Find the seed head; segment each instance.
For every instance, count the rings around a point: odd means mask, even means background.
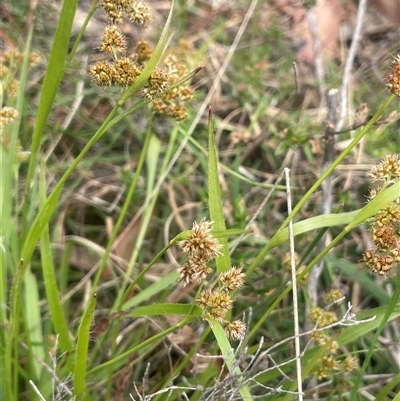
[[[316,323],[320,317],[322,315],[323,311],[321,308],[317,307],[310,309],[309,315],[311,322]]]
[[[204,310],[204,319],[210,318],[215,320],[222,321],[225,316],[232,307],[232,301],[226,293],[217,291],[206,290],[201,292],[199,296],[196,300],[196,303]]]
[[[225,272],[220,274],[218,279],[221,286],[221,290],[229,293],[238,291],[244,284],[244,278],[246,274],[242,273],[242,268],[233,267]]]
[[[177,269],[180,276],[180,281],[182,281],[185,286],[192,282],[200,282],[206,278],[208,274],[210,274],[213,270],[207,266],[206,261],[202,260],[202,258],[195,255],[193,256],[189,256],[184,265]]]
[[[18,93],[19,86],[19,82],[17,79],[13,78],[9,83],[6,90],[7,94],[12,97],[16,97]]]
[[[329,373],[329,370],[325,367],[321,367],[316,371],[315,375],[319,381],[327,377]]]
[[[151,18],[151,13],[149,8],[141,1],[137,2],[133,2],[130,6],[128,12],[130,21],[140,26],[146,26],[149,22]]]
[[[123,87],[131,85],[136,79],[140,74],[142,69],[135,61],[130,58],[126,57],[122,57],[114,62],[114,70],[113,68],[114,74],[113,79],[119,86]]]
[[[311,337],[313,341],[317,343],[319,345],[324,345],[327,343],[327,339],[325,335],[320,331],[315,331],[311,333]]]
[[[384,181],[388,183],[395,181],[400,179],[400,161],[398,155],[394,154],[390,154],[385,157],[382,161],[371,167],[368,173],[367,172],[367,177],[369,177],[374,181]]]
[[[186,107],[180,104],[176,104],[172,103],[172,104],[166,106],[164,114],[167,116],[171,117],[178,121],[181,121],[185,119],[188,115]]]
[[[339,347],[339,345],[337,341],[334,340],[330,342],[327,349],[329,353],[334,354],[336,354]]]
[[[327,293],[325,297],[326,301],[330,303],[337,301],[343,297],[343,295],[340,290],[336,289],[333,289]]]
[[[246,325],[240,320],[235,320],[237,321],[229,322],[225,325],[224,330],[226,332],[227,336],[233,340],[238,341],[242,340],[245,336],[246,332]]]
[[[123,12],[127,12],[131,3],[131,0],[103,0],[100,5],[106,13],[108,17],[108,22],[111,24],[120,25],[122,22]]]
[[[114,24],[115,25],[110,25],[106,26],[103,34],[103,38],[102,42],[97,46],[102,52],[114,55],[114,56],[118,53],[125,54],[126,51],[125,38],[118,26]]]
[[[349,372],[350,372],[357,369],[358,367],[357,359],[354,357],[352,357],[348,356],[342,363],[342,367],[344,371]]]
[[[387,86],[390,91],[395,95],[400,98],[400,55],[397,55],[393,60],[392,62],[394,65],[387,79]]]
[[[146,61],[152,56],[153,52],[147,41],[141,41],[137,43],[136,47],[136,51],[137,59],[138,63],[142,64]]]
[[[41,62],[42,58],[40,57],[38,53],[34,52],[32,52],[29,56],[29,63],[30,67],[33,67]]]
[[[211,233],[212,226],[212,222],[204,219],[198,223],[194,222],[191,232],[187,240],[180,241],[178,245],[181,247],[182,251],[190,257],[196,256],[207,262],[221,255],[220,248],[221,250],[221,244],[215,239]]]
[[[374,273],[379,274],[377,275],[383,276],[386,274],[390,274],[391,269],[395,263],[395,259],[389,255],[383,255],[377,254],[377,252],[373,250],[369,250],[363,254],[363,260],[368,268]]]
[[[16,120],[17,119],[19,114],[17,110],[15,108],[6,106],[0,109],[0,124],[9,124]]]
[[[309,314],[310,318],[310,320],[314,323],[318,323],[318,327],[322,328],[327,326],[337,321],[337,317],[336,313],[328,311],[323,311],[320,307],[316,307],[311,309]]]
[[[336,370],[338,370],[338,366],[339,366],[338,362],[332,357],[328,356],[324,356],[322,359],[322,363],[324,367],[331,371]]]
[[[92,81],[97,85],[101,87],[111,86],[114,80],[115,71],[113,66],[107,62],[99,61],[96,64],[89,66],[89,74],[92,78]]]

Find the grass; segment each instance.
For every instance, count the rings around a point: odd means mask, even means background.
[[[398,150],[398,101],[364,63],[353,74],[352,101],[356,104],[368,101],[370,117],[357,128],[340,133],[332,162],[323,171],[325,105],[320,99],[317,77],[302,73],[296,93],[292,62],[296,56],[278,10],[259,3],[237,42],[233,41],[249,9],[249,2],[237,2],[236,8],[220,9],[217,18],[211,18],[206,4],[171,3],[168,10],[154,4],[153,21],[145,32],[126,24],[124,33],[151,41],[153,49],[132,85],[97,88],[87,71],[100,57],[93,44],[101,41],[101,32],[72,28],[78,1],[67,0],[61,8],[49,14],[49,4],[28,11],[25,33],[11,29],[24,24],[22,10],[7,3],[10,15],[3,28],[11,42],[23,44],[2,81],[2,107],[12,107],[19,111],[12,124],[2,124],[1,171],[1,352],[0,397],[9,400],[174,399],[207,400],[393,399],[400,389],[396,320],[400,314],[398,264],[381,277],[370,273],[366,253],[380,211],[398,207],[400,180],[385,182],[379,192],[365,201],[373,182],[364,174],[380,159]],[[192,283],[191,271],[181,270],[198,255],[194,249],[185,256],[183,244],[197,234],[192,224],[205,218],[213,222],[210,240],[222,253],[207,260],[213,272]],[[188,116],[181,121],[160,115],[157,101],[190,82],[197,90],[190,102],[183,102]],[[169,50],[189,69],[166,89],[156,65],[164,65]],[[230,291],[223,288],[223,277],[234,265],[243,269],[236,279],[245,283]],[[314,300],[308,279],[322,259],[326,263],[318,282],[318,298]],[[333,177],[332,210],[323,214],[323,184]],[[344,66],[330,62],[326,81],[339,87]],[[85,9],[85,18],[104,18],[95,1]],[[47,62],[31,69],[31,51],[40,51]],[[393,44],[389,44],[379,73],[387,74]],[[211,308],[202,292],[212,288],[216,300]],[[21,82],[13,97],[8,91],[13,77]],[[48,25],[42,26],[31,18],[35,13],[38,21],[48,15]],[[294,314],[298,315],[299,336],[294,336]],[[260,30],[266,10],[272,22]],[[143,97],[141,92],[157,89],[156,96]],[[234,299],[234,307],[222,308],[227,299]],[[293,239],[297,254],[288,246]],[[178,281],[188,276],[188,286]],[[294,305],[293,287],[299,301]],[[375,42],[362,45],[374,49]]]

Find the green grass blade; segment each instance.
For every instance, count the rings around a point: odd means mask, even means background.
[[[87,307],[82,317],[81,323],[78,330],[77,337],[77,344],[75,356],[75,365],[73,375],[74,393],[77,401],[83,400],[86,392],[86,377],[87,356],[90,338],[89,335],[97,300],[96,293],[90,299]]]
[[[39,361],[45,362],[46,358],[46,353],[44,347],[44,343],[39,302],[39,294],[36,277],[29,269],[27,273],[24,277],[25,290],[24,294],[25,298],[25,303],[26,317],[32,348],[31,352],[35,357],[32,362],[35,370],[36,380],[37,380],[41,377],[43,366]]]
[[[23,231],[22,236],[24,240],[27,232],[27,212],[29,203],[28,199],[31,188],[31,182],[37,163],[37,155],[41,142],[46,122],[51,110],[52,105],[65,70],[64,63],[68,50],[72,26],[78,2],[78,0],[65,0],[60,15],[55,34],[52,48],[43,84],[35,123],[35,127],[32,138],[31,154],[25,186],[24,196],[23,219]]]
[[[354,400],[361,385],[363,377],[368,366],[372,356],[375,350],[375,346],[382,331],[385,325],[392,315],[394,313],[400,309],[400,304],[398,303],[400,298],[400,280],[397,280],[396,288],[390,300],[389,304],[385,308],[385,312],[376,331],[373,339],[366,356],[362,366],[358,373],[358,375],[353,387],[350,398]]]
[[[384,387],[380,390],[375,399],[375,401],[384,401],[389,399],[389,394],[395,387],[400,385],[400,373],[399,373],[393,377]],[[396,399],[400,400],[400,395],[399,392],[395,399],[396,401]]]
[[[147,306],[143,306],[136,308],[131,312],[127,315],[132,317],[143,316],[168,315],[185,315],[198,316],[202,316],[202,312],[201,308],[195,305],[185,304],[164,303],[162,304],[156,304]]]
[[[61,352],[73,351],[73,345],[70,340],[68,327],[64,313],[60,302],[53,260],[53,256],[51,250],[49,229],[47,225],[42,233],[41,237],[40,246],[41,262],[46,293],[47,300],[52,322],[56,333],[58,336],[58,343]],[[46,200],[46,192],[45,169],[44,162],[42,162],[40,173],[40,205],[42,206]],[[69,368],[72,369],[71,360],[69,357],[68,360]]]
[[[211,108],[209,112],[208,129],[209,152],[208,157],[208,189],[209,201],[210,217],[213,222],[213,230],[222,232],[226,230],[225,219],[223,214],[221,189],[220,187],[218,173],[218,163],[214,137],[214,131]],[[230,269],[231,265],[227,238],[220,238],[219,240],[222,245],[222,250],[221,248],[222,255],[216,259],[217,270],[219,274]]]
[[[222,232],[226,231],[225,219],[223,214],[221,189],[219,184],[217,155],[214,137],[214,131],[211,110],[209,110],[208,131],[209,150],[208,155],[208,184],[210,217],[213,222],[213,228],[215,231]],[[235,365],[235,358],[232,352],[232,348],[226,334],[219,322],[214,321],[210,322],[211,328],[217,340],[218,344],[228,368],[231,373],[238,376],[239,388],[239,392],[244,400],[252,400],[251,393],[246,385],[241,385],[243,378],[239,367]],[[216,259],[217,270],[220,274],[230,269],[231,265],[227,237],[222,237],[218,239],[222,245],[222,255]]]
[[[173,272],[163,277],[160,280],[150,285],[141,291],[136,295],[123,304],[123,310],[129,309],[143,302],[160,293],[167,288],[175,284],[180,276],[175,272]]]
[[[243,400],[247,400],[251,401],[253,398],[247,385],[243,385],[244,378],[243,377],[240,369],[236,362],[232,347],[227,337],[227,336],[220,323],[216,321],[212,321],[212,330],[214,334],[217,341],[225,362],[231,374],[235,376],[237,381],[237,384],[239,388],[239,392]]]

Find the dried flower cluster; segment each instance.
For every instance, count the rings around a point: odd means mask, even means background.
[[[107,61],[98,61],[89,67],[89,74],[96,85],[103,87],[119,86],[123,90],[134,83],[142,71],[145,63],[150,59],[153,51],[147,42],[143,41],[137,44],[135,53],[129,57],[126,55],[127,49],[127,39],[121,29],[124,15],[133,23],[142,27],[148,25],[151,18],[150,10],[143,1],[123,0],[102,0],[101,6],[107,14],[107,25],[104,30],[102,42],[96,47],[111,58]],[[174,85],[188,74],[188,70],[185,64],[179,62],[173,51],[164,61],[164,69],[156,68],[151,74],[142,95],[153,103],[154,110],[156,114],[173,117],[177,120],[182,120],[187,117],[187,111],[183,103],[193,97],[194,91],[188,86],[184,84],[174,87]]]
[[[196,299],[196,303],[203,309],[203,318],[207,320],[216,320],[221,323],[225,331],[230,338],[234,340],[244,339],[246,327],[242,321],[238,320],[231,322],[225,320],[225,317],[232,308],[233,304],[233,296],[244,285],[244,275],[241,268],[232,267],[232,268],[218,276],[211,289],[203,290]],[[212,260],[221,255],[221,245],[213,236],[211,232],[213,223],[204,219],[198,223],[194,222],[192,229],[187,239],[180,241],[179,244],[182,250],[187,256],[185,263],[177,270],[184,285],[194,282],[201,282],[214,270],[207,265]]]
[[[330,325],[338,321],[338,319],[336,313],[332,311],[325,311],[321,308],[317,307],[315,307],[310,310],[309,315],[311,322],[317,324],[317,327],[322,328]]]
[[[343,361],[343,357],[338,355],[339,345],[337,341],[332,339],[328,332],[325,330],[323,331],[315,331],[310,335],[313,341],[320,346],[325,347],[325,354],[322,358],[315,372],[316,379],[321,380],[331,375],[335,375],[339,372],[343,373],[350,372],[358,367],[357,358],[348,356]],[[337,315],[333,312],[329,311],[325,311],[320,308],[313,308],[310,312],[310,320],[317,324],[317,327],[325,327],[336,322],[337,320]],[[334,298],[334,301],[341,298],[341,293],[337,290],[333,290],[325,297],[328,299]]]
[[[387,79],[387,86],[390,91],[395,95],[400,98],[400,55],[397,55],[393,60],[394,68],[393,66],[392,70]]]
[[[383,276],[390,273],[392,269],[395,265],[400,263],[400,197],[392,202],[376,213],[373,218],[370,231],[372,239],[376,245],[376,249],[366,251],[363,255],[363,260],[368,268],[374,273]],[[400,158],[396,155],[388,155],[382,161],[371,168],[367,175],[374,181],[380,181],[384,183],[380,188],[371,190],[369,196],[369,200],[373,199],[381,189],[386,187],[400,180]]]
[[[22,64],[24,58],[20,51],[16,49],[9,49],[0,53],[0,89],[2,94],[11,97],[16,97],[19,89],[19,81],[14,77],[18,75],[18,71]],[[14,107],[9,107],[5,106],[0,109],[0,137],[1,145],[8,149],[11,141],[10,135],[5,131],[5,127],[18,119],[19,113]],[[23,152],[18,141],[16,150],[16,154],[18,162],[24,162],[29,158],[30,152]],[[40,59],[37,53],[31,53],[28,60],[30,68],[39,63]]]

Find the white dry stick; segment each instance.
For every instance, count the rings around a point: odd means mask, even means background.
[[[41,401],[46,401],[46,400],[42,395],[37,387],[33,382],[32,380],[29,380],[29,384],[31,385],[35,392],[37,394]]]
[[[326,87],[324,66],[321,51],[321,41],[318,35],[318,21],[314,11],[311,7],[306,13],[306,18],[308,23],[312,38],[312,42],[314,53],[314,62],[317,78],[319,82],[319,88],[321,100],[321,104],[325,101]]]
[[[340,94],[341,107],[340,108],[340,117],[335,129],[338,133],[342,128],[346,119],[347,115],[348,93],[348,89],[351,72],[353,68],[354,60],[358,49],[359,43],[362,37],[361,33],[365,14],[367,6],[367,0],[360,0],[356,19],[356,24],[351,44],[346,61],[342,83]]]
[[[300,356],[301,352],[300,347],[300,338],[299,325],[298,310],[297,287],[296,269],[295,254],[295,249],[293,227],[293,221],[290,219],[288,229],[289,227],[289,240],[291,260],[292,287],[293,293],[294,324],[295,345],[296,363],[297,378],[298,392],[298,400],[303,401],[302,380],[301,361]],[[287,168],[284,169],[286,181],[287,195],[287,201],[288,215],[292,212],[291,196],[290,185],[290,170]]]

